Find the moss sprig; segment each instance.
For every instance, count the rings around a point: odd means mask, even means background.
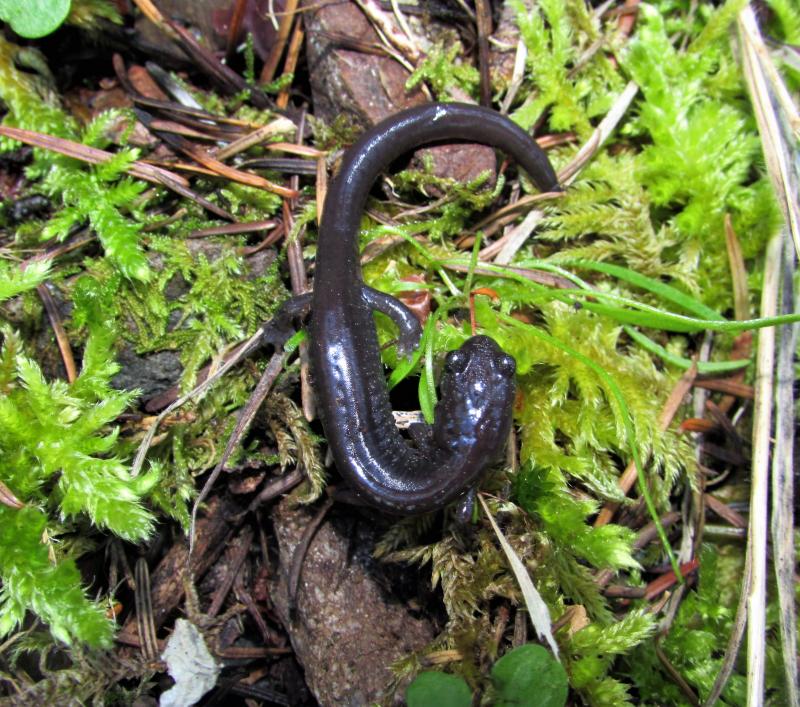
[[[59,532],[68,532],[74,523],[84,520],[134,542],[148,537],[155,519],[140,501],[158,479],[153,473],[132,479],[124,462],[113,454],[119,429],[110,425],[130,403],[135,394],[113,390],[109,382],[117,370],[110,344],[113,335],[96,329],[87,342],[80,376],[71,385],[61,381],[47,382],[36,362],[25,355],[23,346],[12,331],[4,329],[1,354],[3,378],[0,382],[0,455],[3,459],[2,480],[25,506],[19,509],[0,505],[0,577],[2,581],[0,635],[6,634],[22,621],[27,610],[37,613],[48,625],[54,637],[67,643],[81,641],[94,645],[109,645],[113,630],[103,607],[89,600],[84,593],[73,552],[60,557],[54,548]]]

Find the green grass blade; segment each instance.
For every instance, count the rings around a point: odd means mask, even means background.
[[[648,351],[669,363],[683,370],[688,370],[694,361],[670,352],[652,339],[631,327],[626,325],[622,328],[628,335],[632,339]],[[749,365],[749,359],[718,362],[697,362],[697,371],[701,374],[720,374],[733,372],[741,369]]]
[[[703,319],[714,320],[720,320],[725,319],[721,314],[689,295],[669,285],[621,266],[589,260],[570,260],[565,262],[577,267],[589,269],[606,274],[657,295],[662,298]]]

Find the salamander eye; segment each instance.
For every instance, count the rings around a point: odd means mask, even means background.
[[[504,353],[497,361],[497,369],[503,376],[511,378],[515,374],[516,368],[516,363],[514,358]]]
[[[445,368],[452,373],[461,373],[465,371],[468,363],[468,357],[462,350],[455,350],[448,354],[445,359]]]

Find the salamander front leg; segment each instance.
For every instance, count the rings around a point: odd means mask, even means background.
[[[399,338],[397,346],[398,352],[402,357],[409,357],[417,347],[422,333],[422,329],[418,319],[405,305],[396,298],[367,286],[362,285],[362,296],[369,307],[386,315],[395,323],[399,330]]]
[[[471,523],[475,504],[477,491],[476,487],[471,487],[453,502],[454,517],[460,525],[467,526]]]

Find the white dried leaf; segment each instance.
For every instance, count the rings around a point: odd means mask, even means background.
[[[552,635],[551,620],[548,607],[535,587],[529,574],[524,564],[500,530],[482,496],[477,495],[506,555],[522,592],[533,626],[539,638],[546,640],[556,658],[558,658],[558,647]]]
[[[166,662],[169,674],[175,681],[175,685],[160,696],[159,707],[188,707],[195,704],[216,685],[220,669],[208,649],[202,635],[195,625],[184,619],[176,619],[174,630],[161,657]]]

